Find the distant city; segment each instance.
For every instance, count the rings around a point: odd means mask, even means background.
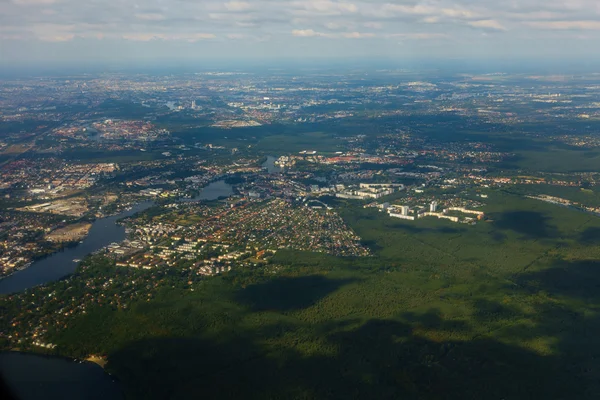
[[[598,369],[597,358],[577,345],[577,336],[565,337],[576,314],[582,331],[591,329],[600,301],[594,291],[580,298],[561,271],[596,262],[600,222],[600,79],[598,75],[486,74],[358,69],[342,74],[329,70],[242,72],[220,71],[160,75],[113,73],[17,78],[0,81],[0,291],[4,318],[1,327],[2,347],[93,360],[115,373],[134,397],[147,398],[135,388],[155,386],[156,375],[131,377],[131,363],[166,365],[161,340],[175,336],[216,342],[231,361],[225,368],[237,379],[249,372],[236,364],[273,361],[280,369],[314,356],[339,371],[366,370],[364,377],[341,377],[341,386],[363,380],[375,398],[392,398],[375,375],[414,389],[417,398],[447,398],[420,381],[421,373],[452,388],[456,370],[485,370],[475,387],[519,360],[492,361],[523,350],[527,374],[548,362],[576,381]],[[390,348],[394,356],[381,366],[404,364],[393,373],[362,365],[383,362]],[[159,341],[147,353],[131,346],[131,339]],[[218,341],[252,339],[251,351]],[[204,358],[204,345],[187,343],[197,360]],[[515,398],[499,384],[491,398]],[[584,272],[573,288],[598,281]],[[296,392],[262,390],[265,399]],[[169,375],[166,385],[178,386],[177,379]],[[208,373],[197,382],[212,384]],[[390,342],[384,351],[373,342]],[[487,350],[486,361],[473,361]],[[350,392],[336,398],[354,398]]]

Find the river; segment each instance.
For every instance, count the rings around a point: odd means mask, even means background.
[[[63,358],[13,352],[0,353],[0,374],[14,396],[21,400],[63,400],[78,399],[120,400],[124,398],[117,383],[97,365],[87,362],[80,363]],[[57,280],[75,271],[77,264],[73,259],[80,259],[93,252],[100,249],[113,242],[118,242],[125,239],[125,227],[116,224],[117,220],[148,208],[154,204],[150,200],[136,205],[131,209],[120,214],[95,221],[86,239],[75,247],[67,249],[34,263],[28,268],[18,272],[0,281],[0,293],[3,294],[21,291],[34,286]],[[212,200],[233,195],[232,186],[221,180],[211,183],[201,191],[195,200]]]
[[[124,227],[115,223],[120,219],[144,210],[152,206],[154,202],[146,201],[135,205],[129,210],[113,216],[96,220],[93,224],[87,237],[80,243],[74,247],[68,248],[35,262],[29,267],[0,280],[0,294],[8,294],[22,291],[29,288],[49,282],[56,281],[74,272],[78,264],[77,260],[81,260],[86,256],[114,242],[119,242],[125,239],[126,235]],[[214,200],[220,197],[227,197],[233,194],[232,187],[222,180],[213,182],[203,189],[194,200]]]
[[[275,164],[275,160],[276,162],[277,158],[273,156],[267,156],[267,158],[265,162],[261,165],[264,168],[266,168],[268,173],[279,173],[283,171],[284,170],[276,165]]]
[[[63,358],[13,352],[2,352],[0,356],[0,374],[14,397],[20,400],[77,400],[81,399],[96,400],[119,400],[124,398],[119,385],[98,365],[88,362],[81,363]]]
[[[113,216],[96,220],[93,224],[86,238],[80,243],[74,247],[67,248],[35,262],[27,268],[16,272],[0,281],[0,294],[5,294],[17,292],[45,283],[57,280],[74,272],[78,264],[75,260],[81,260],[87,255],[104,247],[114,242],[119,242],[125,239],[125,228],[115,222],[124,217],[131,216],[137,212],[142,211],[152,206],[153,202],[147,201],[136,205],[129,210]]]

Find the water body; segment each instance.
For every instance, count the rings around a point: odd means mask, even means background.
[[[19,271],[0,281],[0,294],[19,292],[32,287],[57,280],[74,272],[78,264],[75,260],[81,260],[87,255],[112,243],[124,240],[126,236],[124,227],[116,224],[117,220],[127,217],[151,207],[153,203],[149,201],[137,204],[129,210],[114,216],[96,220],[93,224],[88,235],[83,242],[35,262],[29,268]]]
[[[124,398],[118,384],[96,364],[85,362],[81,363],[62,358],[12,352],[0,353],[0,374],[14,397],[21,400],[77,400],[81,399],[94,400],[120,400]]]
[[[171,101],[168,102],[167,101],[165,105],[172,111],[176,111],[177,109],[176,105],[175,107],[175,102]]]
[[[232,186],[228,184],[223,180],[219,180],[211,183],[201,190],[199,194],[192,199],[193,201],[202,200],[216,200],[222,197],[228,197],[234,194]]]
[[[78,245],[56,253],[50,256],[35,262],[29,268],[19,271],[0,281],[0,294],[6,294],[19,292],[32,287],[61,279],[75,271],[79,260],[92,253],[114,242],[120,242],[126,238],[125,228],[115,223],[120,219],[132,215],[153,206],[153,202],[149,201],[136,204],[131,210],[125,211],[117,215],[97,220],[93,224],[87,237]],[[211,183],[200,192],[193,200],[215,200],[221,197],[230,197],[233,193],[232,186],[220,180]]]
[[[12,352],[0,353],[0,374],[15,397],[21,400],[69,400],[73,399],[104,400],[120,400],[124,398],[117,383],[97,365],[87,362],[81,363],[62,358]],[[56,280],[75,271],[77,264],[73,259],[79,259],[114,242],[122,241],[125,237],[125,228],[116,224],[117,220],[148,208],[154,204],[149,201],[138,204],[131,209],[118,215],[98,220],[93,225],[87,238],[77,246],[55,254],[33,264],[28,268],[14,274],[0,282],[0,293],[3,294],[21,291],[34,286]],[[201,191],[195,200],[212,200],[233,195],[232,186],[221,180],[210,184]]]
[[[267,160],[261,165],[264,168],[266,168],[268,173],[279,173],[283,171],[284,170],[276,165],[275,164],[275,160],[276,162],[277,158],[273,156],[267,156]]]

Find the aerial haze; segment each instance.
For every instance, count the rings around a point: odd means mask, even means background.
[[[0,63],[4,68],[31,63],[90,66],[96,63],[115,65],[158,63],[172,64],[216,60],[234,61],[289,58],[293,59],[384,58],[404,61],[425,59],[498,60],[571,60],[578,63],[599,59],[594,49],[600,39],[600,5],[595,0],[559,1],[530,0],[509,2],[458,0],[416,1],[250,0],[246,1],[128,0],[85,1],[67,0],[3,0],[0,4]]]
[[[17,399],[316,399],[596,400],[600,398],[600,67],[597,52],[600,35],[600,7],[594,0],[497,2],[488,0],[362,1],[0,0],[0,376]]]

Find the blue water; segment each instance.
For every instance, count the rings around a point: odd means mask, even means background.
[[[0,281],[0,294],[4,294],[18,292],[38,285],[57,280],[74,272],[78,264],[75,259],[81,260],[87,255],[112,243],[121,241],[125,239],[125,227],[116,224],[116,221],[124,217],[131,216],[137,212],[142,211],[152,206],[153,202],[143,202],[134,206],[131,210],[125,211],[117,215],[97,220],[93,223],[88,235],[80,244],[61,251],[35,262],[29,268],[19,271]]]
[[[277,159],[276,157],[271,156],[267,156],[267,159],[262,165],[263,168],[266,168],[268,173],[278,173],[283,171],[283,169],[279,167],[274,164]]]
[[[35,262],[28,268],[18,271],[6,278],[0,280],[0,294],[6,294],[18,292],[39,285],[58,280],[74,272],[79,263],[73,260],[81,260],[86,256],[114,242],[119,242],[125,239],[126,235],[124,227],[115,223],[120,219],[144,210],[152,206],[153,202],[148,201],[135,205],[132,209],[113,216],[97,220],[93,224],[87,237],[78,245],[59,252]],[[221,180],[210,184],[202,190],[195,200],[214,200],[220,197],[227,197],[233,194],[232,187]]]

